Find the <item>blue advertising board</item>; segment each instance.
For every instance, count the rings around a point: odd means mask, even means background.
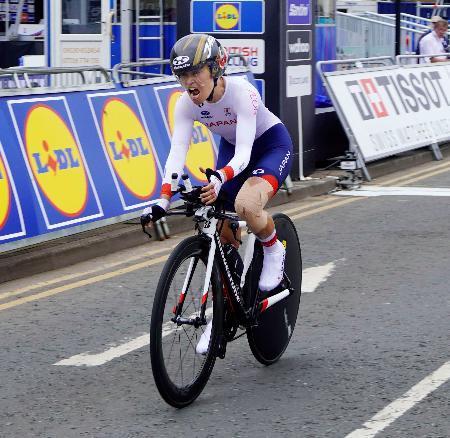
[[[312,14],[311,7],[311,0],[287,0],[286,5],[286,25],[311,25],[311,18]]]
[[[138,216],[143,207],[159,197],[164,165],[170,150],[171,135],[173,131],[175,103],[184,90],[174,81],[123,88],[119,83],[112,89],[45,94],[29,96],[0,97],[0,253],[7,243],[21,241],[33,243],[81,231],[108,223]],[[195,185],[204,184],[205,179],[198,166],[215,168],[218,139],[202,124],[195,121],[185,167]],[[253,75],[247,74],[248,80],[253,81]]]
[[[247,33],[258,34],[264,33],[264,2],[259,0],[247,0],[231,2],[222,1],[194,0],[191,3],[191,33],[236,33],[243,34]]]

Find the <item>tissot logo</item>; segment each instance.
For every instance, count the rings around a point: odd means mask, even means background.
[[[391,116],[418,112],[432,108],[450,107],[450,94],[446,90],[445,82],[438,71],[431,71],[418,73],[383,75],[371,78],[365,78],[345,82],[362,120],[369,120]]]

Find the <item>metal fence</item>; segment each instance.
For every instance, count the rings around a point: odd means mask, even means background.
[[[364,16],[337,12],[336,16],[337,36],[337,59],[362,58],[366,58],[384,56],[395,56],[395,49],[394,45],[395,37],[395,24],[388,18],[379,19],[379,16],[371,18]],[[407,24],[403,22],[401,28],[401,52],[406,54],[415,52],[415,46],[414,44],[417,39],[416,35],[422,34],[424,30]]]

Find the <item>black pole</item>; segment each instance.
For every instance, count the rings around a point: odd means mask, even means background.
[[[401,54],[401,19],[400,21],[401,13],[401,0],[395,0],[395,54],[396,56]]]

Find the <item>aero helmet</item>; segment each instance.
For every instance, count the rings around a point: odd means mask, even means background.
[[[171,51],[170,60],[170,65],[172,72],[175,76],[179,76],[183,73],[199,70],[204,66],[208,65],[215,81],[224,74],[228,59],[226,51],[215,37],[205,34],[191,34],[183,37],[176,42]]]

